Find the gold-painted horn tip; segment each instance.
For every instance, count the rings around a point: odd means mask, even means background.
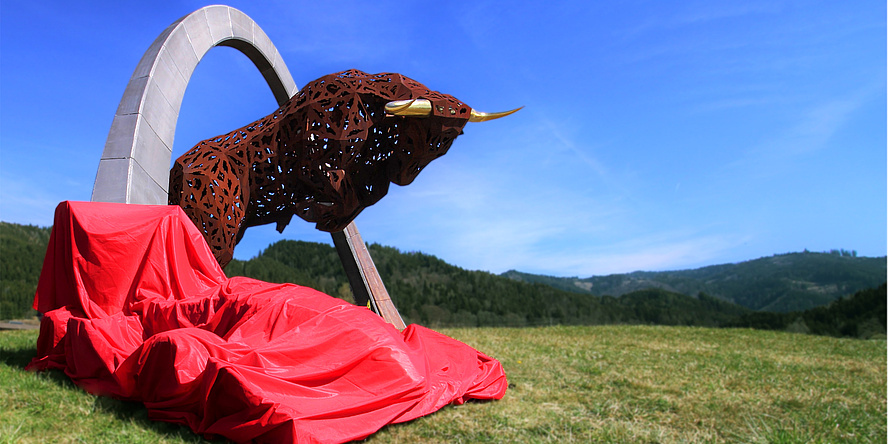
[[[524,106],[508,111],[495,113],[488,113],[478,112],[473,109],[471,112],[471,115],[469,119],[470,122],[480,122],[492,120],[507,116],[516,112],[524,108]]]

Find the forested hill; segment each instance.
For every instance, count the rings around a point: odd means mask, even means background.
[[[393,300],[406,321],[432,326],[528,326],[558,324],[629,324],[688,325],[714,327],[747,327],[839,336],[862,337],[884,336],[886,321],[886,287],[883,280],[871,288],[848,294],[829,304],[809,310],[784,313],[757,312],[701,292],[692,296],[656,288],[639,289],[617,297],[592,295],[558,289],[541,283],[524,282],[485,272],[464,270],[424,253],[402,253],[396,249],[373,244],[370,251]],[[334,247],[317,243],[279,241],[250,261],[233,261],[225,270],[229,276],[244,275],[268,281],[301,283],[345,299],[351,299],[349,287]]]
[[[779,312],[801,311],[824,305],[843,296],[878,286],[886,281],[886,258],[859,257],[845,250],[835,250],[828,253],[795,253],[776,255],[734,264],[717,265],[690,270],[655,272],[637,272],[585,278],[562,278],[509,271],[502,275],[520,281],[546,284],[564,290],[587,294],[619,296],[643,289],[656,288],[692,296],[701,292],[755,310]]]
[[[546,285],[521,282],[486,272],[465,270],[447,263],[433,256],[420,253],[403,253],[393,248],[372,244],[369,250],[392,298],[405,320],[432,326],[527,326],[561,324],[604,324],[633,323],[675,325],[718,326],[750,311],[739,306],[702,295],[698,298],[657,290],[637,292],[621,298],[597,297],[559,290]],[[250,261],[232,261],[225,270],[229,276],[244,275],[272,282],[292,282],[312,287],[341,298],[350,299],[351,293],[336,252],[331,246],[297,241],[278,241]]]
[[[34,312],[31,308],[51,230],[49,228],[0,222],[0,319],[10,319]]]
[[[618,297],[598,296],[560,289],[540,283],[525,282],[486,272],[465,270],[426,254],[401,252],[394,248],[374,244],[370,246],[371,253],[390,294],[406,321],[432,326],[506,326],[627,324],[688,325],[716,327],[745,326],[803,331],[812,333],[866,337],[885,330],[885,285],[874,291],[848,294],[845,300],[818,309],[817,313],[757,314],[748,308],[702,293],[687,295],[659,288],[640,289]],[[233,261],[224,269],[228,276],[243,275],[271,282],[290,282],[312,287],[334,296],[350,300],[351,292],[336,251],[331,245],[285,240],[274,243],[256,257],[247,261]],[[0,223],[0,320],[33,315],[34,311],[30,309],[50,231],[46,228]]]

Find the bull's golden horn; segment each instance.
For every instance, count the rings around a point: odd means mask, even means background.
[[[419,116],[423,117],[431,115],[432,111],[432,105],[430,101],[426,99],[412,99],[408,100],[389,101],[385,106],[386,113],[390,115],[401,116]],[[471,110],[471,114],[469,120],[471,122],[480,122],[497,119],[515,113],[524,107],[520,107],[509,111],[494,113],[487,113]]]
[[[388,102],[385,106],[385,110],[387,114],[398,116],[427,116],[431,114],[432,110],[432,106],[430,101],[426,99],[413,99],[411,100],[401,100]]]
[[[481,122],[496,119],[507,116],[516,112],[523,108],[523,106],[506,112],[490,113],[478,112],[473,109],[471,112],[471,115],[469,119],[470,122]]]

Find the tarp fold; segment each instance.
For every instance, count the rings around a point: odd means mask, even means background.
[[[37,356],[27,367],[32,370],[61,369],[78,385],[90,392],[144,403],[152,419],[180,423],[205,436],[222,436],[237,442],[342,442],[365,437],[387,424],[408,421],[435,411],[448,404],[474,399],[500,399],[508,386],[500,362],[456,340],[417,325],[410,325],[402,333],[368,310],[297,285],[268,283],[242,277],[226,278],[202,236],[179,207],[75,202],[60,203],[35,298],[34,308],[43,313]]]

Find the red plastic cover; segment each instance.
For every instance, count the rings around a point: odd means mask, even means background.
[[[186,424],[197,433],[239,441],[282,442],[342,442],[366,437],[385,425],[410,420],[467,399],[501,399],[508,385],[501,363],[460,342],[415,324],[400,332],[371,312],[305,287],[289,284],[273,284],[246,278],[226,278],[202,236],[179,206],[155,206],[63,201],[56,210],[55,221],[33,307],[44,314],[38,344],[38,355],[27,367],[32,370],[60,369],[88,392],[144,402],[152,419]]]

